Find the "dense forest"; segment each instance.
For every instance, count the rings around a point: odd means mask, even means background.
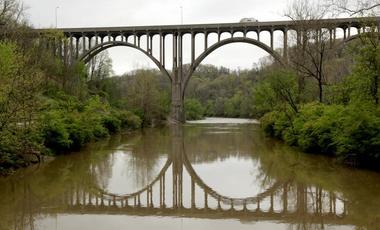
[[[330,16],[329,10],[321,10],[310,2],[295,0],[286,14],[293,20],[306,19],[300,26],[301,40],[291,47],[286,65],[280,65],[269,58],[256,68],[238,71],[210,65],[200,65],[192,77],[186,91],[185,108],[187,119],[200,119],[206,116],[239,117],[260,119],[264,131],[270,136],[281,139],[290,145],[297,146],[306,152],[320,153],[337,157],[346,163],[377,168],[380,162],[380,110],[379,106],[380,44],[377,25],[363,28],[359,38],[339,50],[339,40],[331,43],[328,33],[323,30],[310,30],[318,19]],[[88,142],[125,129],[134,129],[144,126],[159,124],[166,119],[170,111],[170,80],[161,75],[158,70],[141,69],[116,77],[112,72],[112,62],[106,52],[99,54],[87,65],[78,62],[62,61],[54,56],[49,48],[40,45],[33,41],[40,39],[63,39],[63,34],[55,30],[30,40],[31,29],[22,15],[22,4],[15,0],[7,1],[0,0],[0,115],[0,172],[6,174],[19,167],[40,161],[42,156],[58,154],[76,150]],[[370,5],[366,8],[351,8],[343,4],[331,3],[330,7],[346,11],[351,10],[351,16],[363,16],[371,10]]]

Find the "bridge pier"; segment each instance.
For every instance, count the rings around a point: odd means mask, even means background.
[[[183,38],[181,34],[173,34],[173,65],[171,89],[172,89],[171,96],[171,108],[170,115],[168,120],[170,124],[179,124],[185,122],[184,103],[184,89],[183,85],[185,81],[184,82],[183,59]]]
[[[185,121],[184,101],[182,94],[181,88],[180,84],[172,84],[172,90],[171,105],[171,109],[168,121],[171,124],[177,124],[184,123]]]

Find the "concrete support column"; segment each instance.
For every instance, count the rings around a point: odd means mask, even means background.
[[[86,51],[86,38],[84,34],[82,36],[83,50],[82,48],[83,51],[83,55]]]
[[[194,63],[195,59],[195,33],[192,32],[191,35],[191,63]]]
[[[165,35],[161,35],[162,39],[162,64],[165,69],[166,64],[165,55]]]
[[[347,37],[347,29],[345,28],[343,28],[344,34],[344,41]]]
[[[283,200],[283,213],[287,213],[288,209],[288,185],[287,183],[284,185],[282,198]]]
[[[296,33],[296,43],[297,47],[301,45],[301,34],[300,30],[297,30]],[[285,31],[284,33],[284,39],[285,37]]]
[[[274,33],[273,28],[270,32],[270,46],[273,50],[274,48]]]
[[[335,43],[337,36],[337,35],[336,31],[337,33],[336,28],[334,28],[333,33],[333,39]]]
[[[283,31],[284,35],[284,42],[283,47],[284,45],[283,52],[283,56],[286,61],[288,57],[288,30],[286,29]],[[298,34],[297,35],[298,37]]]
[[[260,32],[262,31],[258,30],[256,31],[257,35],[257,40],[260,41]]]
[[[92,44],[92,38],[93,37],[89,36],[89,40],[88,44],[89,50],[91,50]]]
[[[182,83],[183,75],[183,38],[182,34],[179,34],[178,39],[178,71],[179,69],[178,75],[181,83]]]
[[[191,208],[194,209],[195,209],[196,205],[195,200],[195,183],[193,179],[191,179]]]
[[[208,47],[208,33],[206,32],[204,32],[204,50],[206,51]]]
[[[208,195],[206,191],[204,189],[204,201],[205,209],[208,209]]]
[[[159,47],[160,52],[159,50],[160,54],[160,58],[159,60],[161,65],[163,65],[163,52],[162,54],[163,48],[163,38],[161,32],[159,35],[159,40],[160,38],[159,42],[160,48]]]
[[[318,42],[319,44],[319,30],[317,29],[316,28],[314,38],[317,44]]]
[[[149,53],[152,54],[153,54],[153,36],[150,36],[149,41],[150,39],[149,48]]]
[[[75,55],[77,60],[79,57],[79,44],[80,46],[79,41],[79,37],[76,37],[76,54]]]
[[[184,101],[182,89],[183,80],[182,65],[182,35],[174,34],[173,37],[173,69],[172,74],[173,72],[172,80],[171,109],[171,114],[170,112],[169,122],[175,124],[181,123],[185,122],[184,109]]]
[[[146,35],[146,42],[147,52],[150,53],[150,47],[151,49],[150,44],[150,37],[148,32]]]
[[[71,34],[69,38],[69,44],[70,42],[69,46],[70,60],[70,62],[72,62],[74,58],[74,56],[73,49],[74,51],[73,46],[73,38]]]

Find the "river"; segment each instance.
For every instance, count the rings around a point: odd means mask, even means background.
[[[48,163],[22,170],[10,177],[0,179],[0,230],[13,229],[83,230],[104,229],[110,230],[123,229],[161,229],[165,230],[178,229],[216,229],[220,230],[245,229],[380,229],[380,173],[350,168],[340,165],[333,159],[323,156],[305,154],[276,140],[265,138],[257,122],[246,120],[226,120],[213,119],[174,127],[154,128],[132,133],[116,135],[106,140],[91,144],[80,152],[58,157]]]

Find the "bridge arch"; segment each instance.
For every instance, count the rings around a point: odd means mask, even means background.
[[[87,64],[88,62],[98,54],[103,51],[113,47],[121,46],[128,47],[135,49],[141,52],[147,56],[150,60],[152,60],[159,69],[161,73],[168,77],[171,81],[172,80],[170,75],[169,73],[159,61],[149,52],[136,45],[127,42],[121,41],[109,41],[93,47],[89,50],[87,51],[79,57],[79,60],[82,61]]]
[[[279,54],[272,48],[262,42],[259,41],[255,39],[244,37],[233,37],[231,38],[225,39],[218,42],[208,48],[201,54],[197,57],[191,65],[189,70],[185,77],[185,83],[183,86],[183,96],[184,96],[186,88],[191,77],[197,68],[206,57],[207,57],[216,50],[226,45],[234,43],[244,43],[253,45],[262,49],[272,56],[274,59],[282,65],[284,65],[284,63],[283,59],[280,54]]]

